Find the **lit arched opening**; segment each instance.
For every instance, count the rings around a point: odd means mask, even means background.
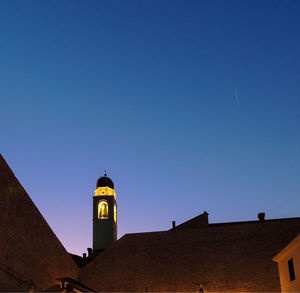
[[[108,204],[105,200],[101,200],[100,202],[99,200],[98,207],[98,219],[108,219]]]
[[[114,221],[117,222],[117,207],[115,203],[114,208]]]

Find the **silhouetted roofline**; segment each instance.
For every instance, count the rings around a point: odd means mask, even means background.
[[[262,221],[258,220],[246,221],[230,222],[216,223],[211,223],[210,222],[209,227],[216,226],[235,225],[242,224],[250,224],[257,223],[261,224],[271,222],[277,222],[291,220],[300,220],[300,217],[293,217],[289,218],[283,218],[269,219]]]
[[[231,222],[213,223],[209,223],[209,224],[194,228],[195,229],[201,229],[207,227],[212,227],[210,228],[216,227],[234,225],[240,225],[255,224],[260,224],[267,223],[284,221],[295,220],[300,220],[300,217],[293,217],[289,218],[283,218],[269,219],[262,221],[258,220],[244,221]],[[159,234],[159,233],[163,234],[167,232],[171,232],[177,229],[169,229],[169,230],[142,232],[125,233],[118,241],[122,239],[126,236],[142,235]],[[193,218],[192,219],[182,223],[175,227],[175,228],[179,227],[183,228],[183,225],[188,222],[195,219],[200,216],[197,216]]]

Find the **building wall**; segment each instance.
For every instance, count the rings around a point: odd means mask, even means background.
[[[299,236],[285,247],[274,259],[278,264],[280,278],[281,290],[283,292],[300,292],[300,236]],[[293,259],[294,271],[295,275],[295,279],[291,281],[290,276],[288,262],[291,259]]]
[[[193,229],[177,229],[161,232],[127,234],[119,240],[111,247],[98,256],[81,270],[80,276],[83,283],[99,291],[164,292],[168,291],[197,292],[202,288],[207,292],[280,292],[280,285],[277,265],[272,260],[273,256],[300,232],[300,218],[291,219],[275,220],[260,222],[259,221],[222,224],[211,224]]]
[[[69,276],[77,280],[78,276],[78,269],[74,261],[64,248],[25,191],[0,155],[0,260],[0,291],[27,291],[32,284],[35,290],[43,290],[51,286],[57,282],[56,278]]]

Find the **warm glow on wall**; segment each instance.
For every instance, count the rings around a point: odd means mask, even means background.
[[[117,207],[115,203],[114,208],[114,221],[117,222]]]
[[[98,203],[98,219],[108,219],[108,203],[105,201],[103,200]]]
[[[115,193],[114,189],[107,187],[98,187],[95,191],[95,196],[101,196],[105,195],[112,196],[116,197],[116,193]]]

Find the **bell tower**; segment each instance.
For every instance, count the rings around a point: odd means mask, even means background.
[[[117,211],[116,194],[114,188],[114,184],[105,172],[104,176],[99,178],[96,186],[95,195],[93,198],[93,250],[103,250],[107,248],[113,244],[117,239]]]

